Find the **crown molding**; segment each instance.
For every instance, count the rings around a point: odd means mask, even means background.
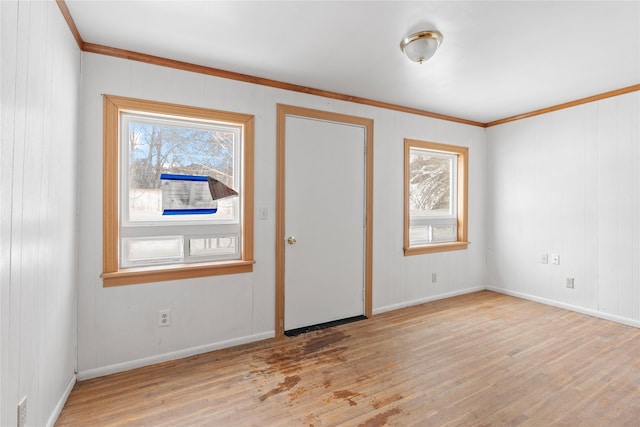
[[[90,43],[83,42],[82,51],[136,61],[208,75],[255,84],[328,98],[398,111],[454,122],[480,127],[484,127],[484,123],[469,120],[422,110],[384,102],[298,85],[260,77],[214,68],[137,52]]]
[[[402,112],[479,127],[487,128],[564,109],[636,91],[640,91],[640,84],[638,84],[541,109],[485,123],[465,119],[385,102],[302,86],[270,79],[219,69],[137,52],[85,42],[81,36],[66,4],[65,0],[55,0],[73,36],[81,51],[109,56],[136,61],[208,75],[291,91],[303,93],[343,101],[350,102]]]
[[[65,0],[55,0],[75,40],[81,50],[84,42],[81,36],[66,4]]]
[[[640,84],[630,86],[587,97],[553,106],[514,116],[490,122],[485,124],[485,127],[491,127],[523,119],[545,114],[556,111],[569,108],[588,103],[637,91],[640,91]]]

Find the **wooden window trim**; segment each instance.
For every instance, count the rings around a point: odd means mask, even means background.
[[[409,139],[405,139],[404,152],[404,224],[403,247],[405,256],[467,249],[469,243],[468,238],[468,148],[466,147]],[[410,218],[409,197],[409,180],[410,172],[409,155],[412,148],[424,149],[457,155],[457,238],[456,242],[434,243],[417,246],[410,246],[409,235]]]
[[[253,261],[254,183],[254,115],[236,113],[108,95],[103,95],[103,271],[101,275],[105,287],[230,274],[253,272]],[[119,137],[120,113],[124,111],[140,111],[177,117],[213,120],[243,126],[243,175],[241,192],[243,196],[243,207],[240,220],[242,245],[241,258],[237,260],[155,266],[135,268],[119,268],[119,154],[120,150]]]

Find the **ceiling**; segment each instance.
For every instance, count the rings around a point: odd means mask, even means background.
[[[65,0],[83,41],[249,75],[485,123],[521,114],[640,83],[640,1],[261,1],[135,1]],[[399,48],[400,40],[409,33],[429,29],[439,30],[444,36],[444,42],[434,57],[422,65],[408,61]]]

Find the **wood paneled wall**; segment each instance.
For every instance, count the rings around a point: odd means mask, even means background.
[[[45,425],[53,423],[74,381],[76,334],[76,244],[77,119],[80,75],[80,52],[55,2],[25,2],[1,1],[0,6],[2,35],[1,86],[2,124],[0,183],[0,379],[0,426],[15,425],[19,400],[27,396],[27,425]]]
[[[507,292],[640,326],[640,92],[634,92],[555,112],[489,128],[487,134],[488,240],[487,253],[488,285]],[[560,255],[560,265],[541,264],[540,257],[544,253]],[[565,287],[566,277],[575,278],[575,289]]]

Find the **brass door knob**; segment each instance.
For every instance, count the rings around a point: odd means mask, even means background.
[[[294,245],[296,242],[296,238],[293,236],[289,236],[291,237],[288,237],[287,241],[289,245]]]

